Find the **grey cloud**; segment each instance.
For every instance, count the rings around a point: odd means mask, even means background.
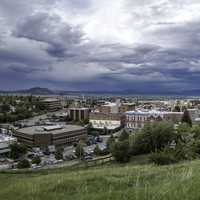
[[[28,17],[23,20],[17,24],[16,30],[14,32],[14,36],[21,38],[26,38],[28,39],[46,43],[49,45],[47,49],[47,52],[51,55],[57,57],[64,57],[67,50],[71,50],[77,46],[81,44],[83,36],[83,35],[79,27],[72,26],[68,24],[63,22],[60,17],[55,15],[51,16],[49,14],[45,13],[38,13],[36,14]]]
[[[158,90],[177,90],[181,85],[186,88],[197,88],[199,84],[200,71],[199,67],[200,53],[200,38],[199,34],[200,28],[198,20],[190,22],[179,24],[169,21],[167,22],[157,17],[162,14],[163,4],[149,8],[154,14],[156,29],[147,32],[144,40],[137,44],[122,44],[119,42],[103,44],[97,41],[91,41],[86,35],[82,27],[63,20],[62,16],[51,12],[47,13],[42,7],[47,8],[48,1],[36,0],[31,4],[29,0],[16,2],[3,0],[0,9],[4,10],[0,15],[4,21],[0,21],[0,27],[6,24],[6,34],[0,34],[0,76],[13,77],[13,74],[18,74],[16,81],[25,80],[30,80],[31,83],[45,81],[42,83],[54,83],[59,86],[65,87],[65,84],[73,88],[78,88],[85,89],[89,88],[117,90],[130,89],[135,88],[143,90],[149,90],[149,86]],[[76,8],[88,8],[92,1],[87,1],[87,3],[77,0],[78,1],[65,1],[65,6],[70,6]],[[148,4],[149,1],[135,1],[136,4]],[[14,7],[17,7],[14,11],[14,17],[10,17]],[[61,3],[62,1],[51,1],[52,4]],[[11,23],[11,19],[17,18]],[[144,13],[140,13],[141,18]]]

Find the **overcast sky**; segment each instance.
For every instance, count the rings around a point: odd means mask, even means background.
[[[52,89],[77,90],[91,90],[118,91],[122,90],[157,91],[172,91],[198,89],[200,84],[200,0],[194,0],[33,0],[0,0],[0,89],[12,89],[27,88],[35,86],[48,87]]]

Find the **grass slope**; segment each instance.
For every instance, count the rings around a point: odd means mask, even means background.
[[[159,167],[151,165],[143,165],[137,166],[132,164],[124,165],[113,165],[87,169],[87,170],[65,170],[34,173],[26,173],[16,174],[0,173],[0,199],[5,200],[109,200],[123,200],[127,199],[134,200],[191,200],[195,200],[200,199],[200,161],[193,161],[187,163],[169,166]]]

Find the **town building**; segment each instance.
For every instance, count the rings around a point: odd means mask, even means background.
[[[107,102],[104,104],[100,106],[99,106],[98,110],[100,111],[98,112],[109,114],[109,113],[113,113],[114,114],[119,113],[120,100],[115,101],[117,102]]]
[[[64,126],[58,125],[52,125],[50,126],[36,126],[19,129],[15,131],[14,135],[18,140],[20,142],[30,147],[46,147],[52,145],[58,146],[62,145],[71,144],[75,142],[77,142],[82,139],[86,139],[87,137],[87,132],[86,128],[80,126],[74,125],[62,125]]]
[[[115,101],[117,102],[107,102],[104,104],[99,106],[98,110],[100,111],[98,112],[104,113],[108,113],[106,114],[111,113],[115,114],[118,113],[122,113],[136,109],[135,108],[135,103],[126,103],[122,102],[122,104],[119,99],[117,100]]]
[[[138,129],[143,128],[145,124],[149,122],[162,121],[162,120],[169,121],[176,123],[180,122],[183,114],[182,112],[170,112],[166,111],[148,110],[137,110],[133,111],[130,111],[125,113],[126,119],[126,128],[131,129]]]
[[[17,142],[17,139],[11,136],[6,135],[2,134],[0,134],[0,155],[9,153],[10,151],[10,144],[14,144],[12,143]]]
[[[76,121],[82,121],[87,120],[89,119],[89,115],[90,109],[88,108],[69,108],[69,116],[71,120]]]
[[[190,115],[192,122],[194,123],[196,120],[197,119],[199,118],[199,109],[194,109],[196,108],[192,109],[187,109]]]
[[[47,110],[51,112],[56,111],[62,108],[61,101],[60,99],[54,98],[45,98],[47,99],[43,99],[41,102],[46,108]]]
[[[95,112],[91,112],[90,115],[90,119],[89,121],[94,129],[102,129],[107,128],[109,130],[115,130],[121,128],[124,124],[123,116],[121,114],[105,113]]]
[[[119,107],[119,113],[123,113],[133,110],[135,110],[135,103],[121,103]]]

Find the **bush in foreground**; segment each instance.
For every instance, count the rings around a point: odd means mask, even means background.
[[[22,159],[24,160],[20,160],[17,165],[17,168],[20,169],[30,168],[30,162],[26,159]]]
[[[178,161],[175,156],[175,153],[174,152],[169,150],[164,150],[166,151],[161,151],[153,153],[149,156],[149,160],[155,164],[158,165],[167,165],[177,163]]]
[[[177,140],[177,135],[174,130],[173,124],[166,122],[157,122],[153,123],[150,123],[145,125],[143,129],[134,136],[133,137],[131,146],[132,154],[135,155],[147,154],[152,152],[156,152],[157,150],[161,150],[160,151],[171,144],[172,142]]]
[[[129,141],[118,141],[120,142],[116,142],[113,147],[112,150],[112,154],[117,162],[119,162],[123,163],[128,162],[130,158],[130,154]]]

